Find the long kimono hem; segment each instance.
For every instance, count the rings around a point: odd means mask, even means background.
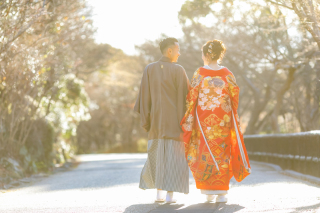
[[[196,187],[197,189],[206,190],[229,190],[229,186],[224,185],[220,186],[214,185],[208,186],[210,185],[203,185],[197,184],[197,181],[196,183]]]
[[[223,195],[228,194],[228,190],[201,190],[201,194],[212,195]]]

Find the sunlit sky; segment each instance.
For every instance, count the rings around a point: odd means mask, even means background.
[[[182,5],[187,0],[107,0],[88,0],[89,4],[93,7],[93,20],[94,26],[98,29],[95,38],[98,43],[107,43],[116,48],[122,49],[126,53],[130,55],[137,54],[135,46],[143,43],[147,40],[155,40],[163,33],[169,36],[176,37],[178,38],[184,36],[178,20],[178,13]]]

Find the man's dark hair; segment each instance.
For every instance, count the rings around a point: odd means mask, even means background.
[[[175,38],[171,37],[167,38],[166,38],[162,40],[159,44],[161,52],[162,53],[164,53],[164,50],[168,47],[172,45],[174,45],[176,44],[174,43],[179,41]]]

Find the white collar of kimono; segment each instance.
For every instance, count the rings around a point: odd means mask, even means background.
[[[215,70],[210,67],[211,66],[206,65],[202,67],[206,69]],[[224,66],[223,66],[219,69],[217,70],[220,70],[224,68]]]

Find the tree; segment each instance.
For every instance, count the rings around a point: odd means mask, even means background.
[[[311,111],[311,115],[306,114],[309,122],[305,124],[301,124],[302,129],[318,129],[320,124],[319,125],[320,115],[320,23],[320,5],[319,1],[311,0],[293,0],[289,1],[283,0],[265,0],[269,2],[274,5],[281,7],[285,9],[294,11],[296,15],[297,15],[299,19],[301,24],[301,28],[305,30],[304,34],[307,39],[310,36],[305,32],[309,32],[317,46],[317,50],[313,52],[313,57],[315,61],[314,69],[316,72],[315,87],[314,100],[310,97],[305,101],[309,101],[308,107]],[[304,127],[304,125],[307,126],[309,127]],[[301,121],[301,118],[298,119]]]
[[[37,139],[39,143],[46,143],[42,137],[35,138],[35,130],[45,131],[53,127],[54,135],[46,146],[52,147],[54,143],[58,144],[56,151],[61,154],[64,148],[72,146],[70,136],[75,134],[75,125],[82,119],[86,119],[87,99],[81,80],[76,77],[83,69],[90,70],[91,65],[85,55],[86,49],[93,41],[92,36],[94,32],[90,18],[91,11],[87,7],[85,1],[81,0],[72,1],[56,0],[31,1],[27,0],[0,1],[0,11],[2,15],[0,19],[0,100],[0,157],[12,157],[24,161],[27,155],[34,153],[34,145]],[[48,128],[40,128],[39,123],[46,124]],[[31,156],[33,161],[41,161],[35,156]],[[82,61],[88,64],[83,65]]]
[[[112,54],[105,54],[106,66],[87,76],[85,87],[88,94],[92,102],[92,106],[90,111],[91,119],[87,121],[82,121],[77,129],[78,153],[103,152],[137,152],[137,141],[141,138],[147,137],[140,127],[140,120],[137,115],[133,111],[133,107],[135,103],[142,73],[144,68],[145,61],[138,57],[125,55],[122,51],[108,46],[102,46],[97,49],[104,49]],[[109,58],[110,55],[113,57]]]
[[[299,32],[298,36],[294,36],[289,31],[295,23],[294,19],[289,20],[285,17],[290,12],[280,10],[278,6],[272,6],[267,2],[243,1],[239,0],[235,1],[205,1],[195,0],[193,1],[188,1],[183,5],[179,14],[180,21],[184,26],[184,28],[191,28],[185,36],[192,37],[192,41],[200,40],[191,35],[196,35],[196,37],[219,38],[226,42],[228,50],[224,62],[236,75],[241,76],[241,88],[245,90],[241,95],[240,110],[250,118],[245,133],[250,134],[260,132],[266,122],[270,124],[266,131],[278,132],[282,131],[279,126],[279,115],[287,113],[283,108],[283,102],[285,99],[287,105],[286,96],[297,73],[304,69],[310,58],[305,57],[314,51],[310,38],[303,38],[303,31],[299,31],[299,26],[293,26]],[[250,105],[247,96],[251,93],[253,101]],[[207,28],[211,30],[203,30]]]

